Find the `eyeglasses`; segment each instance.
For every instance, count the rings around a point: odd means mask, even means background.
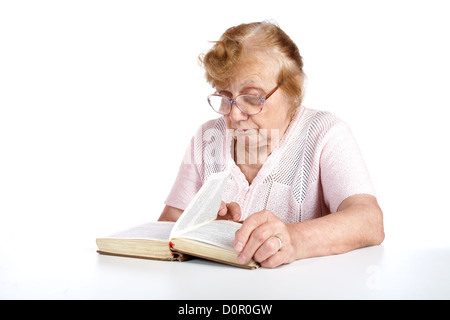
[[[265,101],[266,101],[276,92],[279,87],[279,85],[271,91],[271,92],[264,97],[262,97],[256,94],[243,94],[239,95],[234,98],[231,98],[221,94],[217,93],[212,94],[208,96],[208,102],[212,109],[218,113],[224,115],[230,115],[233,103],[235,104],[240,111],[248,115],[255,115],[261,112]]]

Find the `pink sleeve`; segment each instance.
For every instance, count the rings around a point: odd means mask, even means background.
[[[191,200],[202,186],[202,181],[198,171],[198,168],[194,161],[190,161],[193,159],[194,143],[194,138],[192,138],[190,147],[186,152],[185,156],[180,166],[178,174],[171,190],[165,202],[166,205],[178,208],[178,209],[185,210],[185,209]]]
[[[326,135],[320,161],[321,179],[325,205],[326,204],[331,212],[336,212],[342,201],[351,196],[357,194],[369,194],[375,196],[375,192],[367,169],[360,150],[348,126],[342,122],[338,122]]]

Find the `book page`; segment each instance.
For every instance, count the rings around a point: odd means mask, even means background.
[[[234,221],[220,220],[215,220],[187,232],[182,235],[182,238],[186,238],[198,241],[206,242],[206,243],[215,245],[222,248],[234,251],[234,246],[235,234],[238,229],[243,225]]]
[[[172,238],[179,236],[186,232],[191,230],[208,222],[216,219],[222,199],[222,195],[230,176],[230,170],[225,170],[227,171],[211,174],[177,221],[170,236]]]
[[[149,240],[170,241],[170,233],[175,223],[176,222],[166,222],[162,221],[160,222],[152,222],[148,223],[125,230],[104,238],[129,239],[145,239]]]

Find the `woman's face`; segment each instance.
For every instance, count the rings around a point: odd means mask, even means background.
[[[250,116],[242,112],[233,104],[231,113],[225,117],[228,129],[233,129],[235,137],[244,136],[248,137],[252,136],[258,138],[258,146],[268,145],[274,147],[285,133],[290,121],[290,111],[293,101],[286,95],[282,89],[278,89],[264,104],[262,111],[258,114]],[[231,97],[235,97],[241,94],[257,94],[262,97],[264,97],[280,84],[277,82],[280,69],[272,58],[260,59],[256,57],[251,57],[239,63],[228,87],[224,88],[216,88],[220,93]],[[277,137],[277,141],[271,141],[271,137]],[[276,134],[273,135],[275,129]]]

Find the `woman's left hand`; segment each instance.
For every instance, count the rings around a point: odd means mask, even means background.
[[[268,268],[273,268],[282,264],[286,264],[295,260],[294,256],[295,250],[293,243],[294,243],[289,225],[284,224],[280,219],[267,209],[253,214],[243,222],[242,226],[236,233],[235,237],[234,248],[239,252],[238,261],[241,263],[247,263],[252,258],[262,266]]]

